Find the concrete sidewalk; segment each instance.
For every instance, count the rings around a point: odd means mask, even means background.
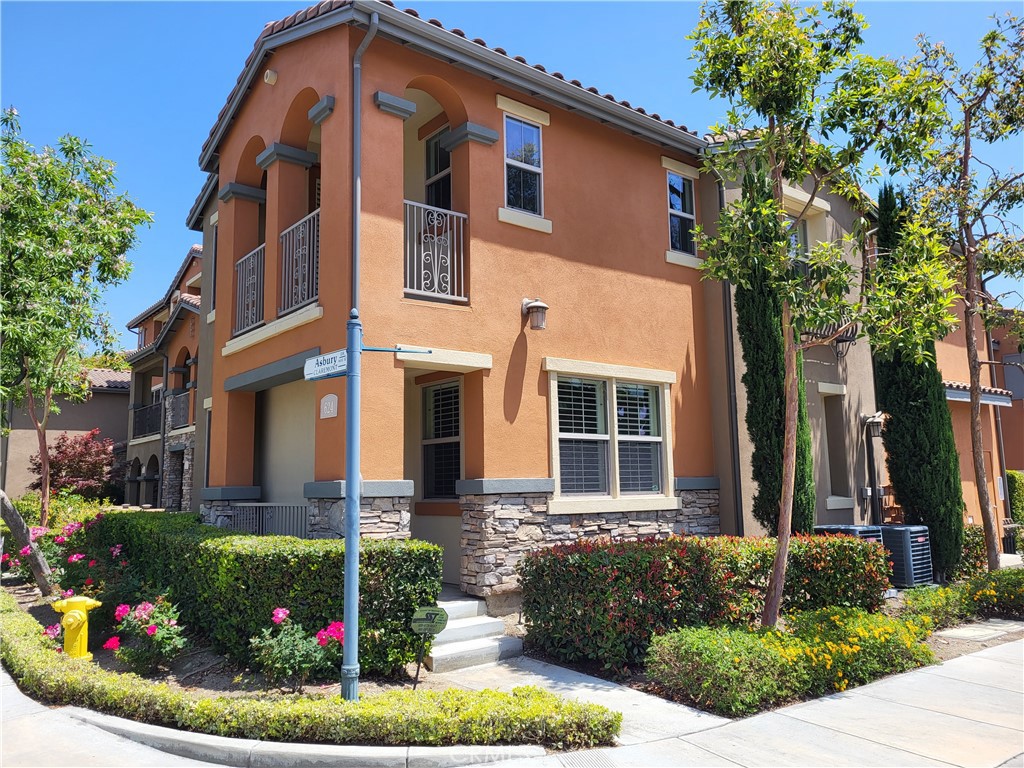
[[[623,746],[503,763],[502,768],[567,768],[633,766],[751,766],[969,766],[973,768],[1024,767],[1024,641],[1014,641],[933,666],[898,675],[841,693],[740,720],[708,723],[707,727],[674,737],[628,744],[629,716],[625,716]]]
[[[601,704],[624,713],[620,746],[569,753],[539,755],[539,748],[384,748],[266,743],[199,735],[120,720],[74,708],[49,708],[26,697],[0,669],[1,766],[172,766],[224,764],[247,766],[302,766],[331,765],[401,766],[480,765],[480,760],[500,760],[501,768],[611,768],[625,766],[958,766],[1024,768],[1024,641],[1017,641],[866,685],[843,693],[740,720],[720,718],[596,678],[526,658],[439,675],[456,687],[507,689],[528,683],[572,698]],[[211,762],[196,762],[167,752],[203,757]],[[538,757],[509,760],[517,752]]]

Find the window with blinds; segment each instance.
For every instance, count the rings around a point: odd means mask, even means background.
[[[423,391],[423,470],[424,498],[457,498],[456,483],[461,477],[460,387],[458,382],[447,383],[426,387]]]
[[[623,382],[561,377],[557,381],[557,408],[560,493],[564,495],[603,495],[660,494],[664,492],[663,467],[663,424],[659,386]],[[614,414],[613,429],[609,430],[610,414]]]

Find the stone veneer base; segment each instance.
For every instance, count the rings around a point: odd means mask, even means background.
[[[676,491],[682,508],[657,511],[569,514],[548,514],[550,493],[511,495],[465,495],[459,498],[462,510],[461,565],[461,587],[464,592],[485,598],[520,591],[516,567],[523,554],[545,546],[602,537],[618,540],[634,540],[645,537],[666,538],[672,535],[716,535],[720,533],[718,489]]]

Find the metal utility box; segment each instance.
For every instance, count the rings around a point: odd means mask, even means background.
[[[880,526],[859,525],[816,525],[813,530],[817,534],[823,533],[834,534],[843,534],[881,543],[883,542],[882,534],[882,530]]]
[[[919,525],[885,525],[881,527],[883,544],[889,552],[893,563],[893,585],[900,588],[908,588],[932,583],[932,565],[928,527]]]

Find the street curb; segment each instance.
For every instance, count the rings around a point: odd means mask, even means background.
[[[284,743],[224,737],[190,732],[128,720],[77,707],[67,707],[63,710],[73,718],[135,742],[175,755],[199,761],[244,768],[269,768],[276,765],[285,768],[325,768],[329,766],[343,766],[375,768],[447,768],[543,756],[547,753],[542,746],[505,746],[401,747]]]

